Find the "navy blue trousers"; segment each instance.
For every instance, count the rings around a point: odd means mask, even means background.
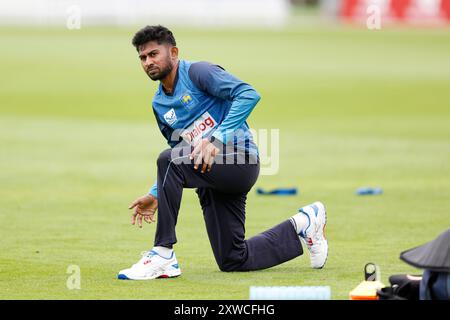
[[[245,240],[245,210],[247,194],[255,183],[258,177],[260,167],[258,159],[252,163],[234,164],[214,164],[210,172],[201,173],[201,168],[195,170],[192,161],[188,160],[187,156],[174,155],[173,149],[169,149],[162,152],[157,161],[158,218],[154,246],[171,246],[177,242],[175,230],[183,192],[183,188],[196,188],[202,209],[208,236],[217,263],[221,271],[247,271],[267,268],[277,265],[301,255],[303,251],[299,238],[289,219],[266,231]]]

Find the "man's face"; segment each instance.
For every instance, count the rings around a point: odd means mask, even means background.
[[[144,70],[150,78],[154,81],[164,79],[172,70],[174,66],[177,59],[178,49],[174,47],[167,44],[159,44],[154,41],[150,41],[139,47],[139,56],[142,66]]]

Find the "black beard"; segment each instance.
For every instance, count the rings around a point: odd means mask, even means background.
[[[167,76],[169,75],[173,68],[174,67],[170,64],[168,64],[168,66],[159,73],[153,76],[152,77],[149,73],[148,76],[149,76],[151,80],[155,81],[163,79]]]

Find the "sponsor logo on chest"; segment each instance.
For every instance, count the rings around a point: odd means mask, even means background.
[[[177,117],[174,108],[173,108],[168,111],[168,112],[164,114],[164,120],[170,125],[174,124],[177,120]]]
[[[190,142],[200,139],[213,129],[217,125],[217,121],[207,112],[205,112],[188,127],[183,131],[182,136],[184,139]]]

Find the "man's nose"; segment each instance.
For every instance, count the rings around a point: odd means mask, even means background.
[[[144,65],[145,67],[149,67],[153,65],[154,64],[153,60],[149,57],[148,56],[145,58]]]

